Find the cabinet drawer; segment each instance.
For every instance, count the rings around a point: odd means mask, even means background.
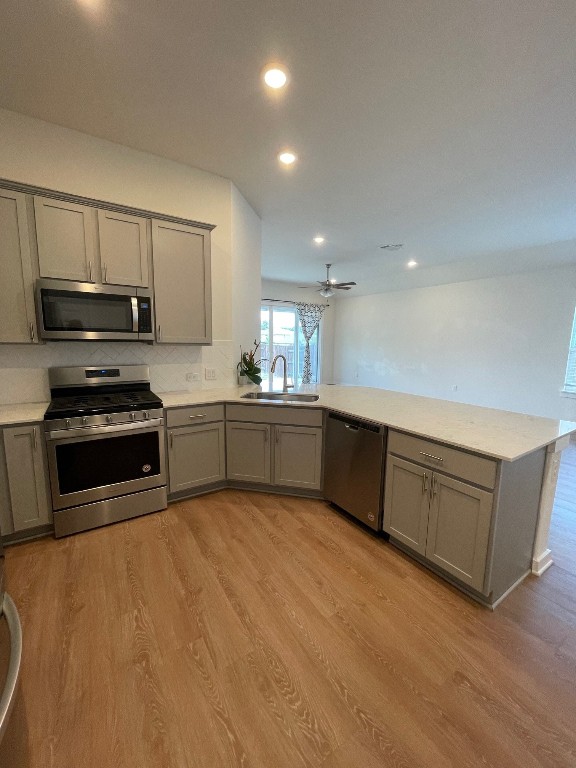
[[[172,427],[187,426],[204,423],[224,420],[224,407],[221,403],[216,405],[190,406],[179,408],[168,409],[166,413],[166,424],[168,428]]]
[[[322,408],[288,407],[284,405],[248,405],[231,403],[226,405],[226,416],[227,420],[257,423],[280,424],[302,426],[322,426],[323,420]]]
[[[388,437],[388,452],[404,457],[421,464],[453,476],[461,478],[477,485],[492,489],[496,485],[497,461],[472,454],[465,451],[402,433],[390,430]]]

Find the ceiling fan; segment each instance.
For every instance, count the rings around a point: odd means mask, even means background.
[[[345,282],[337,283],[334,279],[330,279],[329,275],[329,271],[332,265],[327,262],[326,267],[327,272],[325,281],[316,281],[322,288],[317,289],[322,297],[327,298],[334,295],[335,290],[350,290],[351,286],[355,286],[356,282]]]

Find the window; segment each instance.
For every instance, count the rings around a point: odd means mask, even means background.
[[[263,386],[267,383],[270,389],[281,389],[283,381],[283,370],[281,361],[273,375],[269,372],[273,358],[278,354],[282,354],[286,357],[287,365],[287,374],[289,382],[297,385],[301,384],[304,361],[305,341],[295,307],[287,304],[276,303],[272,305],[262,305],[261,310],[261,345],[260,349],[262,364],[262,372]],[[318,380],[318,330],[316,330],[310,341],[310,349],[312,373],[312,380],[315,384]]]
[[[563,391],[568,393],[572,393],[576,394],[576,312],[575,312],[573,324],[569,351],[566,372],[565,381]]]

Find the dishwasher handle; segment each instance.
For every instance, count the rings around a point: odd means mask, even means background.
[[[343,423],[346,429],[356,432],[362,430],[377,433],[382,433],[384,428],[382,426],[350,418],[343,414],[330,412],[327,418],[334,421],[338,421]]]

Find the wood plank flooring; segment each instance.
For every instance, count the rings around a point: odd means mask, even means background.
[[[1,768],[250,768],[357,768],[406,767],[575,768],[576,759],[576,450],[573,446],[562,467],[551,541],[556,563],[541,579],[530,578],[493,613],[481,607],[389,545],[332,510],[325,502],[229,490],[172,505],[166,511],[60,540],[46,539],[10,547],[7,554],[7,586],[19,609],[25,636],[20,696],[8,736],[0,751]]]

